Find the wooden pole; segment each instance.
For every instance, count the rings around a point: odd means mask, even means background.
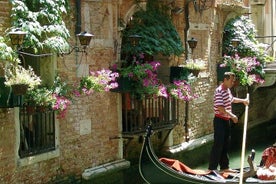
[[[239,184],[242,184],[243,182],[243,174],[244,162],[245,154],[246,138],[247,129],[248,115],[248,105],[246,105],[245,108],[244,126],[243,131],[242,149],[241,156],[241,160],[240,173],[240,177]],[[247,100],[249,100],[249,93],[247,93]]]

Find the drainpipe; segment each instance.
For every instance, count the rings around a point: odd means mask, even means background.
[[[81,31],[81,0],[75,0],[76,12],[76,22],[75,31],[75,35],[79,34]]]
[[[270,3],[271,7],[271,35],[275,36],[274,35],[275,33],[275,29],[274,29],[276,25],[275,26],[275,22],[273,18],[275,14],[275,8],[274,10],[275,6],[275,0],[271,0],[271,5]],[[272,41],[271,49],[272,47],[272,56],[275,57],[275,39],[274,41],[272,37],[271,41]]]
[[[185,24],[186,24],[184,30],[184,37],[185,53],[185,60],[189,59],[188,58],[188,48],[187,37],[188,31],[190,27],[189,20],[189,6],[190,2],[194,1],[195,4],[197,2],[194,0],[188,0],[185,4],[184,8]],[[189,140],[189,132],[188,125],[189,117],[188,119],[189,113],[189,103],[187,100],[185,103],[185,117],[184,121],[185,137],[185,141],[188,142]]]
[[[189,20],[189,6],[190,2],[194,1],[195,4],[195,0],[187,0],[189,1],[185,2],[184,11],[185,21],[185,25],[186,23],[184,30],[184,37],[185,53],[185,60],[189,59],[188,58],[188,48],[187,37],[188,31],[190,27]]]

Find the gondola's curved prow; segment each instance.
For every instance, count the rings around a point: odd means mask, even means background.
[[[205,178],[198,176],[199,177],[194,177],[191,175],[184,173],[179,173],[176,171],[170,168],[160,161],[154,153],[150,140],[150,137],[152,133],[152,129],[151,125],[149,125],[146,131],[142,148],[139,161],[139,171],[141,176],[145,182],[152,184],[157,183],[155,184],[160,184],[164,183],[165,184],[183,183],[188,184],[199,184],[206,183],[204,184],[213,183],[226,183],[226,181],[222,180],[219,181],[209,180]]]

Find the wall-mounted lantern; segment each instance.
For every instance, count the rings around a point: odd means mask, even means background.
[[[128,36],[129,39],[132,46],[135,46],[139,44],[140,40],[142,37],[142,36],[135,34],[136,35],[132,35]]]
[[[11,40],[12,45],[17,46],[17,53],[21,55],[22,57],[22,58],[24,61],[24,57],[22,55],[26,55],[34,57],[40,57],[49,56],[53,55],[51,53],[43,54],[34,54],[26,52],[23,52],[21,49],[21,45],[22,45],[27,34],[27,32],[25,32],[19,29],[15,29],[7,34],[9,35],[9,36]],[[25,65],[25,60],[24,63]]]
[[[196,48],[197,44],[198,41],[196,39],[192,37],[191,39],[187,40],[188,44],[192,51],[193,54],[193,50]]]
[[[231,45],[236,49],[238,46],[240,42],[240,40],[236,38],[235,38],[231,40]]]
[[[77,47],[77,46],[72,47],[70,51],[66,52],[60,53],[60,55],[67,55],[71,54],[74,50],[77,52],[81,52],[86,53],[86,49],[89,45],[91,41],[91,40],[94,36],[95,35],[86,32],[82,32],[76,35],[78,37],[81,47]],[[19,30],[21,29],[16,29],[10,32],[9,31],[9,35],[11,40],[12,45],[16,45],[18,48],[18,50],[23,43],[24,39],[27,34],[26,32]],[[37,55],[24,52],[20,51],[17,51],[21,54],[23,54],[33,56],[44,56],[45,54]],[[46,54],[47,56],[52,55],[50,54]]]
[[[91,41],[94,36],[93,34],[88,33],[84,31],[85,32],[82,32],[76,35],[78,37],[81,47],[76,46],[72,47],[70,51],[66,52],[60,53],[61,56],[65,55],[69,55],[70,54],[74,51],[77,52],[81,52],[87,54],[87,51],[86,50],[89,45]]]

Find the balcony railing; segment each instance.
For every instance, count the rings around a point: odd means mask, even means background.
[[[125,135],[138,134],[144,133],[146,127],[150,122],[155,130],[170,129],[174,127],[177,122],[178,124],[179,110],[178,101],[174,99],[167,99],[160,97],[155,98],[151,97],[143,99],[136,99],[128,93],[122,93],[122,107],[123,105],[122,112],[122,127],[123,131],[121,132]]]

